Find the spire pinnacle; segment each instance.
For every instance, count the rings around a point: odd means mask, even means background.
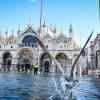
[[[20,34],[21,31],[20,26],[17,33]]]
[[[32,18],[30,18],[29,21],[28,27],[32,27],[33,23],[32,25]]]
[[[61,35],[63,32],[62,31],[62,27],[61,30]]]
[[[0,37],[2,37],[2,31],[0,31]]]
[[[72,24],[70,24],[69,31],[69,37],[72,38],[73,38],[73,31]]]
[[[56,24],[54,28],[54,33],[56,33]]]
[[[49,34],[48,30],[48,26],[47,29],[47,34]]]
[[[73,32],[72,25],[73,24],[70,24],[69,31],[69,33],[72,33]]]
[[[21,29],[20,26],[17,32],[17,36],[19,37],[21,32]]]
[[[12,30],[12,37],[14,34],[14,30]]]
[[[44,20],[43,27],[46,27],[46,24]]]
[[[7,40],[8,37],[8,26],[5,32],[5,37]]]
[[[5,32],[5,35],[8,35],[8,26]]]

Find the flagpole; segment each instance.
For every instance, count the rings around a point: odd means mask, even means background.
[[[41,39],[42,27],[41,23],[42,25],[42,16],[43,4],[43,0],[41,0],[41,5],[40,18],[40,28],[38,36],[40,40]],[[38,60],[38,65],[39,63],[39,55],[40,51],[39,44],[38,45],[38,58],[37,56]]]
[[[99,1],[99,26],[100,24],[100,0]]]
[[[41,26],[42,22],[42,18],[43,6],[43,0],[41,0],[41,7],[40,18],[40,31],[39,36],[42,32],[42,27]]]

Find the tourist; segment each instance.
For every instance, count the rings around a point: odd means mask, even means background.
[[[31,65],[28,63],[25,65],[25,71],[30,71],[28,70],[32,71]]]
[[[34,70],[33,69],[32,65],[30,65],[30,71]]]
[[[25,71],[28,71],[28,63],[25,63]]]
[[[7,72],[10,71],[10,67],[11,69],[10,65],[7,65]]]
[[[6,67],[3,63],[2,65],[2,69],[5,73],[6,71]]]
[[[18,63],[17,68],[17,70],[20,71],[20,65]]]
[[[25,65],[21,64],[21,70],[24,71],[24,66]]]
[[[49,73],[49,63],[50,62],[46,61],[44,67],[45,65],[45,72]]]
[[[11,66],[11,62],[8,61],[7,66],[7,71],[10,71]]]
[[[33,67],[34,69],[34,75],[37,75],[38,71],[39,67],[40,68],[39,64],[36,63]]]

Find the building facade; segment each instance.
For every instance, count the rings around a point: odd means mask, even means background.
[[[97,34],[96,39],[95,37],[94,41],[91,41],[90,50],[91,48],[90,53],[90,57],[91,63],[90,68],[93,69],[100,69],[100,34]]]
[[[66,70],[67,66],[72,66],[73,63],[75,59],[79,53],[81,49],[80,48],[79,44],[77,44],[74,37],[74,33],[73,30],[72,25],[70,25],[69,30],[69,36],[63,34],[63,32],[57,33],[56,28],[57,27],[52,28],[48,28],[44,22],[41,29],[41,34],[40,32],[40,28],[36,30],[35,31],[32,27],[32,24],[29,24],[26,30],[22,32],[20,29],[19,29],[17,33],[17,37],[14,36],[12,31],[12,35],[10,36],[8,36],[8,31],[5,32],[5,36],[0,36],[0,65],[6,66],[7,64],[11,64],[11,66],[14,66],[18,64],[22,64],[29,63],[31,65],[32,65],[39,61],[40,66],[41,64],[41,69],[43,69],[45,62],[48,61],[50,65],[50,71],[55,70],[54,71],[58,72],[57,66],[53,69],[54,64],[56,66],[46,52],[44,52],[42,48],[39,46],[37,41],[35,37],[34,36],[36,33],[40,38],[41,40],[45,45],[49,52],[53,55],[55,59],[57,59],[64,69]]]

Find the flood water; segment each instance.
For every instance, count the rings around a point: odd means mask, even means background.
[[[51,96],[58,93],[56,93],[54,82],[53,79],[55,76],[55,80],[59,82],[56,83],[59,83],[60,75],[46,74],[40,74],[36,76],[35,77],[33,73],[26,73],[14,72],[10,72],[8,73],[0,73],[0,100],[50,100],[50,96]],[[72,100],[100,100],[100,78],[83,77],[79,78],[79,81],[73,89],[72,92],[73,95]],[[64,100],[58,97],[54,97],[53,100]]]

